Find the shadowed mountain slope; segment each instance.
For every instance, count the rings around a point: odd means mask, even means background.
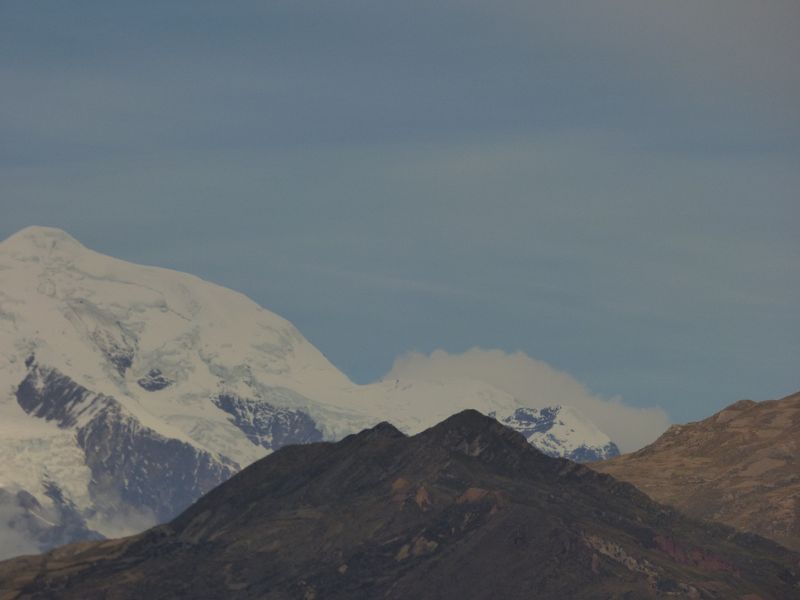
[[[522,435],[477,412],[466,410],[411,438],[385,423],[337,442],[286,447],[262,459],[210,492],[171,523],[123,540],[79,543],[45,554],[0,563],[0,598],[126,599],[141,598],[327,599],[364,598],[508,599],[621,598],[715,598],[782,599],[800,596],[799,556],[767,540],[719,525],[694,521],[656,503],[631,486],[566,460],[547,457],[529,445]]]
[[[779,400],[762,402],[740,401],[702,421],[672,427],[652,444],[637,452],[592,465],[596,469],[632,483],[658,501],[673,505],[685,513],[699,518],[715,520],[771,538],[794,550],[800,550],[800,392]]]

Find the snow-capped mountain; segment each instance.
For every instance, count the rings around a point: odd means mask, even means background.
[[[384,381],[368,385],[354,385],[289,323],[240,294],[183,273],[128,263],[93,252],[61,230],[32,226],[0,243],[0,557],[33,551],[75,539],[128,534],[174,516],[194,500],[247,465],[284,444],[337,439],[386,419],[408,433],[415,433],[469,406],[524,430],[534,444],[551,454],[567,456],[582,446],[604,448],[610,441],[582,419],[573,422],[563,410],[549,425],[530,428],[534,412],[525,412],[514,397],[485,383],[473,381]]]
[[[601,431],[574,407],[552,406],[540,409],[523,407],[516,409],[512,415],[498,418],[500,422],[523,433],[531,444],[550,456],[567,458],[577,462],[589,462],[611,458],[620,454],[619,450],[609,437]]]

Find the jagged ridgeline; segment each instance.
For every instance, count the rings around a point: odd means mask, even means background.
[[[522,435],[477,412],[467,410],[411,438],[385,422],[339,442],[286,447],[252,465],[205,496],[174,521],[128,539],[80,544],[0,564],[0,588],[8,599],[213,599],[363,598],[469,600],[497,599],[698,598],[783,600],[799,597],[798,555],[758,536],[739,534],[724,526],[693,521],[655,502],[631,486],[567,460],[548,457],[531,446]]]
[[[0,557],[38,551],[66,541],[128,534],[173,517],[193,501],[247,465],[284,445],[336,439],[388,419],[406,433],[415,433],[464,408],[476,408],[524,431],[532,443],[549,453],[584,460],[608,457],[617,451],[611,440],[574,410],[560,407],[539,411],[523,408],[507,393],[480,382],[387,381],[362,386],[353,384],[289,323],[240,294],[183,273],[131,264],[93,252],[61,230],[36,227],[21,231],[0,244],[0,515]]]

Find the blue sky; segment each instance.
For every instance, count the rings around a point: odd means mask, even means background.
[[[797,234],[800,211],[800,9],[795,1],[577,1],[566,7],[537,2],[240,2],[3,2],[0,9],[0,237],[32,224],[59,226],[96,250],[128,260],[181,269],[241,291],[294,322],[334,363],[359,382],[387,374],[396,358],[410,351],[461,353],[475,346],[521,352],[571,374],[601,397],[621,396],[630,406],[661,406],[676,422],[700,418],[739,398],[773,398],[798,390],[800,247]]]

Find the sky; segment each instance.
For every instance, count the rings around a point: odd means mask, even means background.
[[[563,373],[590,395],[633,408],[660,407],[674,423],[703,418],[735,400],[778,398],[800,389],[800,235],[800,6],[796,1],[580,0],[568,3],[505,0],[380,3],[350,0],[335,2],[64,2],[10,0],[0,4],[0,238],[31,224],[61,227],[91,248],[130,261],[179,269],[238,290],[292,321],[332,362],[359,383],[407,372],[460,373],[502,383],[511,372],[519,393],[540,385],[535,364]]]

